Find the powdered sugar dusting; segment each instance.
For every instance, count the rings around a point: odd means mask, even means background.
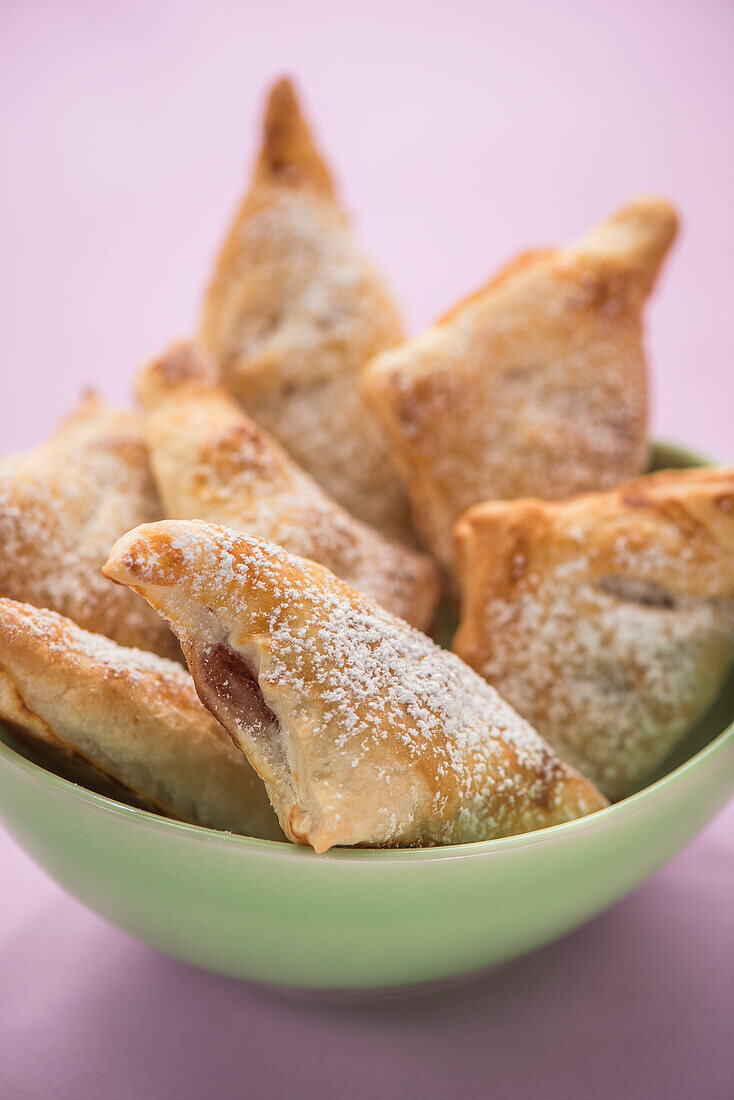
[[[568,250],[542,254],[518,265],[452,311],[448,318],[423,334],[379,355],[367,370],[366,383],[375,408],[389,434],[393,453],[413,498],[424,538],[445,564],[452,565],[451,531],[456,520],[470,507],[483,501],[534,496],[553,500],[584,491],[613,486],[642,471],[646,458],[647,381],[641,335],[639,294],[634,290],[636,275],[632,261],[628,270],[589,247],[583,256]]]
[[[619,601],[609,594],[584,583],[571,594],[563,587],[551,595],[546,587],[540,600],[527,595],[512,604],[497,600],[485,609],[484,630],[493,640],[491,656],[479,666],[483,675],[500,689],[505,697],[537,726],[555,749],[612,797],[621,797],[648,776],[709,702],[724,673],[734,646],[734,608],[700,601],[679,601],[673,608]]]
[[[715,472],[708,487],[705,479],[688,476],[640,479],[619,491],[546,507],[541,518],[521,517],[526,504],[506,505],[486,543],[470,529],[483,519],[466,519],[467,555],[465,606],[455,648],[568,760],[612,798],[623,797],[648,778],[711,702],[734,656],[734,563],[721,528],[711,531],[706,525],[706,499],[719,491]],[[511,530],[526,549],[526,569],[506,583],[510,564],[494,552]]]
[[[258,668],[258,682],[289,743],[293,768],[310,792],[318,791],[319,812],[330,818],[336,844],[346,834],[334,817],[351,811],[350,819],[359,821],[361,799],[378,806],[364,836],[349,836],[347,842],[442,843],[502,835],[576,816],[601,805],[593,789],[574,779],[528,724],[515,713],[486,682],[454,656],[370,601],[359,597],[330,574],[271,545],[205,524],[165,524],[172,537],[165,552],[177,555],[187,597],[213,611],[229,645],[245,654]],[[143,541],[130,547],[124,561],[135,577],[161,585],[155,554]],[[406,822],[404,806],[392,802],[388,783],[399,786],[414,768],[411,801],[419,800]]]
[[[165,374],[167,358],[151,366],[148,386],[144,375],[141,387],[153,468],[166,511],[172,518],[199,518],[272,541],[301,556],[320,562],[358,590],[372,597],[392,612],[424,628],[430,624],[438,588],[435,569],[427,558],[388,540],[330,500],[309,476],[297,467],[273,438],[246,417],[220,387],[200,377],[181,386],[155,385],[156,378]]]
[[[123,670],[126,675],[146,684],[152,676],[168,683],[173,682],[187,691],[193,701],[191,677],[181,663],[160,656],[152,652],[129,646],[121,646],[105,636],[82,629],[61,615],[46,609],[39,609],[31,605],[11,601],[7,604],[13,612],[5,620],[6,632],[14,621],[22,625],[23,634],[39,639],[48,654],[89,660],[117,675]],[[0,607],[5,606],[0,599]]]
[[[175,641],[166,627],[138,597],[110,583],[100,571],[115,540],[131,527],[160,517],[160,508],[148,467],[146,453],[137,424],[130,413],[106,407],[89,396],[78,410],[45,444],[26,454],[7,457],[0,462],[0,595],[54,609],[88,628],[109,635],[124,644],[139,644],[172,656],[176,651]]]
[[[381,432],[361,394],[360,375],[369,358],[400,341],[403,332],[393,301],[368,259],[358,247],[344,216],[331,199],[307,189],[260,184],[245,203],[223,251],[206,301],[201,329],[202,342],[217,356],[225,381],[255,419],[274,434],[304,469],[352,514],[394,537],[411,539],[407,503],[402,486],[388,458]]]

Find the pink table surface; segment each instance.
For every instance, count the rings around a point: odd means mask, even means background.
[[[648,314],[648,338],[655,388],[654,431],[733,461],[731,352],[734,281],[733,6],[725,0],[659,0],[411,3],[263,2],[50,3],[0,1],[0,179],[2,426],[5,450],[39,440],[89,382],[114,399],[124,397],[135,366],[191,327],[206,272],[252,155],[261,89],[282,70],[298,76],[364,240],[392,280],[412,329],[419,329],[521,247],[563,241],[640,189],[670,194],[684,213],[683,235]],[[686,851],[615,910],[562,941],[466,986],[417,999],[355,1005],[291,998],[201,973],[157,954],[96,918],[67,896],[0,833],[0,1096],[15,1100],[39,1097],[366,1097],[722,1098],[734,1096],[734,806]]]

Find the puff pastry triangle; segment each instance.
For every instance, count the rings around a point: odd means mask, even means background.
[[[388,433],[392,454],[413,500],[415,519],[428,545],[449,569],[452,565],[451,532],[456,519],[470,506],[485,500],[535,496],[553,500],[583,491],[607,488],[643,471],[646,461],[647,379],[642,340],[641,309],[676,232],[676,213],[663,199],[640,197],[570,247],[528,253],[513,262],[483,289],[456,307],[437,326],[374,359],[364,375],[365,390]]]
[[[428,638],[345,585],[320,565],[292,556],[275,545],[202,522],[163,521],[126,534],[116,545],[105,568],[106,575],[137,590],[170,621],[179,637],[201,697],[244,750],[264,781],[285,833],[321,853],[333,845],[408,846],[480,840],[539,828],[588,813],[606,804],[594,788],[560,760],[495,691],[452,654],[438,648]]]
[[[138,422],[130,412],[109,406],[90,393],[49,439],[32,451],[0,458],[0,596],[56,610],[91,631],[107,635],[123,645],[134,645],[171,657],[181,654],[174,636],[148,608],[105,579],[100,571],[115,540],[129,528],[162,516]]]
[[[429,559],[400,544],[393,543],[331,501],[315,482],[295,465],[278,443],[263,429],[250,420],[217,382],[215,365],[194,344],[178,344],[143,370],[136,387],[144,410],[144,428],[156,483],[167,515],[176,519],[203,519],[276,542],[292,552],[322,563],[358,590],[378,601],[388,610],[421,628],[430,626],[438,593],[438,574]]]
[[[398,312],[384,284],[356,242],[336,198],[330,173],[313,143],[290,82],[281,79],[271,90],[264,123],[263,144],[251,186],[220,253],[203,308],[199,338],[218,360],[226,384],[256,421],[268,429],[330,496],[357,517],[392,537],[413,540],[407,497],[387,455],[381,432],[360,391],[360,375],[368,359],[399,341],[403,334]]]
[[[0,720],[8,724],[40,762],[98,792],[188,822],[269,839],[284,839],[262,784],[245,757],[214,718],[200,704],[191,678],[180,664],[133,648],[120,646],[106,638],[86,632],[55,612],[0,598]]]
[[[455,651],[499,690],[540,732],[559,754],[582,771],[613,800],[624,796],[646,781],[713,699],[734,657],[734,470],[693,469],[667,471],[634,480],[614,490],[551,504],[537,500],[489,503],[472,508],[456,526],[457,563],[462,591],[461,623],[454,642]]]

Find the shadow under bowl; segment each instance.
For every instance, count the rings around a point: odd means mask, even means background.
[[[588,817],[529,834],[477,843],[418,850],[335,849],[323,855],[285,843],[257,840],[178,823],[92,793],[45,770],[23,757],[9,734],[0,729],[0,817],[22,848],[72,895],[113,924],[170,955],[226,975],[289,987],[346,991],[394,988],[446,980],[497,964],[542,945],[580,925],[626,895],[673,856],[702,829],[734,793],[734,678],[731,674],[713,706],[652,783],[630,797]],[[659,444],[654,453],[654,467],[701,465],[699,457]]]

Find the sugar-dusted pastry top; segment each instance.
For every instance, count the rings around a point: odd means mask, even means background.
[[[144,411],[144,426],[153,472],[166,514],[175,519],[203,519],[275,542],[290,551],[319,562],[360,591],[381,603],[386,609],[425,630],[430,625],[438,593],[438,577],[431,560],[400,544],[389,541],[374,529],[358,521],[328,497],[311,478],[300,469],[271,435],[248,418],[218,382],[214,363],[194,344],[177,344],[143,371],[136,386]]]
[[[343,583],[319,565],[298,558],[272,544],[206,523],[165,521],[131,531],[117,543],[104,570],[108,576],[135,589],[169,620],[179,637],[201,697],[240,744],[264,780],[286,835],[321,852],[334,845],[409,846],[480,840],[539,828],[588,813],[604,805],[604,800],[589,783],[559,760],[529,725],[460,660]]]
[[[623,797],[646,780],[709,705],[734,657],[734,470],[692,469],[666,471],[631,481],[616,489],[549,504],[536,499],[490,503],[473,507],[455,526],[456,557],[462,595],[460,626],[454,642],[455,652],[486,677],[562,756],[589,777],[611,798]]]
[[[134,645],[173,657],[179,652],[176,640],[164,623],[141,602],[105,579],[100,571],[115,540],[130,527],[160,518],[162,512],[149,469],[145,447],[137,420],[128,411],[108,406],[91,393],[46,441],[34,450],[0,459],[0,596],[56,610],[85,628],[108,636],[122,644]]]
[[[0,719],[31,747],[37,757],[63,774],[96,790],[153,811],[201,825],[272,839],[283,838],[262,783],[241,751],[199,701],[191,677],[180,664],[88,632],[54,612],[0,598]]]
[[[248,413],[274,435],[297,461],[346,510],[391,537],[412,538],[405,492],[388,458],[380,430],[361,394],[360,375],[369,358],[400,341],[403,334],[398,312],[384,284],[356,242],[335,194],[329,170],[315,146],[289,81],[281,80],[273,87],[266,110],[262,148],[251,185],[221,251],[203,309],[199,338],[218,360],[226,386],[243,402]]]
[[[553,500],[582,491],[608,488],[642,471],[646,460],[647,381],[640,313],[676,232],[676,211],[661,198],[639,198],[566,248],[525,253],[428,331],[377,357],[365,372],[365,391],[387,431],[393,457],[411,494],[416,521],[428,545],[450,568],[452,525],[468,507],[486,500],[535,496]]]

